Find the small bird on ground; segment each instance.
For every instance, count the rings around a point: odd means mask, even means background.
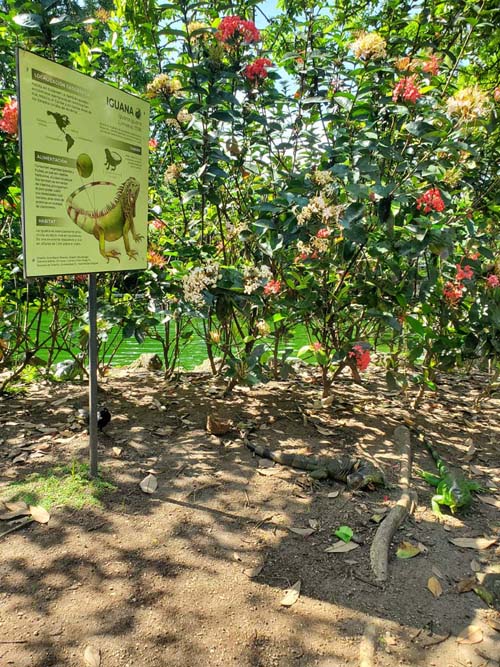
[[[111,414],[109,410],[105,406],[97,411],[97,422],[98,430],[106,435],[108,435],[102,430],[107,426],[111,420]],[[89,424],[89,411],[86,409],[79,409],[77,415],[78,413],[78,420],[84,423],[88,426]]]
[[[97,411],[97,421],[98,429],[103,433],[103,428],[107,426],[111,420],[111,414],[108,409],[105,407]]]

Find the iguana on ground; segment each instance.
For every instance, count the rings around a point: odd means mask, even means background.
[[[437,493],[432,498],[431,503],[433,512],[438,515],[442,515],[440,505],[448,506],[453,514],[460,509],[469,507],[472,502],[472,491],[482,491],[481,486],[476,482],[468,480],[464,477],[461,471],[457,469],[450,468],[445,464],[426,437],[419,433],[419,438],[425,445],[432,457],[440,475],[435,475],[421,470],[419,474],[423,479],[436,488]]]
[[[75,197],[81,192],[91,187],[115,184],[107,181],[96,181],[83,185],[72,193],[66,200],[67,213],[73,222],[86,232],[94,235],[99,242],[99,250],[101,255],[109,261],[110,257],[119,260],[120,252],[114,249],[107,251],[105,247],[105,241],[115,241],[122,237],[124,242],[126,252],[129,258],[136,259],[137,251],[130,248],[129,232],[135,242],[139,242],[143,237],[135,232],[134,223],[134,217],[136,213],[136,203],[140,188],[139,182],[135,178],[131,177],[120,185],[112,202],[100,211],[89,211],[79,208],[74,202]]]
[[[384,486],[385,482],[382,472],[370,463],[362,459],[344,456],[336,458],[298,455],[277,451],[246,441],[247,447],[258,456],[272,460],[282,465],[308,471],[311,477],[318,480],[333,479],[345,483],[349,489],[358,489],[370,485]]]

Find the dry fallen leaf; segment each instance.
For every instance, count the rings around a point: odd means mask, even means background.
[[[257,473],[263,476],[271,476],[275,475],[279,472],[279,468],[275,467],[271,468],[257,468],[255,469]]]
[[[113,456],[117,458],[119,458],[120,457],[122,452],[122,448],[114,446],[112,449]]]
[[[254,567],[245,569],[244,572],[245,575],[250,578],[254,578],[258,576],[262,570],[265,564],[261,564]]]
[[[490,505],[498,509],[500,509],[500,499],[494,496],[489,496],[479,495],[479,493],[476,497],[482,502],[486,504]]]
[[[302,536],[307,537],[311,535],[315,532],[315,528],[305,528],[293,527],[289,527],[289,531]]]
[[[84,660],[87,667],[100,667],[101,661],[101,654],[99,649],[89,645],[84,649]]]
[[[456,591],[459,593],[463,593],[472,591],[477,584],[475,575],[474,576],[461,580],[456,584]]]
[[[432,572],[438,577],[442,579],[445,579],[445,576],[437,566],[433,566],[432,568]]]
[[[314,426],[319,433],[324,436],[334,436],[336,435],[334,431],[330,429],[327,429],[316,424],[314,424]]]
[[[282,606],[289,607],[293,605],[298,599],[300,594],[301,584],[301,580],[298,580],[295,584],[288,589],[287,590],[283,598],[281,599],[280,604]]]
[[[334,397],[332,396],[328,396],[330,397],[322,398],[321,401],[321,406],[325,408],[331,406],[334,400]]]
[[[341,540],[337,542],[329,547],[325,549],[325,552],[330,553],[345,553],[353,550],[359,547],[358,543],[352,542],[347,543]]]
[[[468,548],[472,549],[483,550],[488,548],[497,542],[497,538],[483,538],[480,537],[476,538],[450,538],[450,542],[455,545],[462,548]]]
[[[465,442],[464,444],[467,448],[466,455],[465,453],[464,459],[465,461],[470,462],[474,456],[476,452],[476,448],[471,438],[468,438]]]
[[[470,567],[473,572],[480,572],[481,568],[481,564],[477,561],[474,558],[470,563]]]
[[[412,558],[420,554],[421,550],[419,546],[407,541],[404,541],[399,544],[396,554],[397,557],[401,559],[407,559]]]
[[[148,474],[140,483],[139,485],[141,489],[144,493],[151,494],[156,490],[158,486],[158,482],[156,477],[152,474]]]
[[[384,643],[389,646],[395,646],[397,643],[397,638],[389,632],[386,632],[384,636]]]
[[[442,595],[443,591],[442,587],[439,581],[436,577],[431,577],[428,579],[427,586],[428,590],[432,593],[435,598],[439,598]]]
[[[488,618],[487,621],[488,625],[493,629],[499,632],[500,632],[500,618]]]
[[[41,506],[29,506],[30,513],[34,520],[38,522],[44,524],[49,522],[50,516],[49,512]]]
[[[335,498],[339,496],[340,492],[340,490],[336,490],[338,491],[329,492],[327,497],[330,498]]]
[[[459,635],[457,639],[457,643],[462,644],[473,644],[480,643],[483,639],[483,633],[480,627],[474,625],[470,625],[462,631]]]
[[[319,526],[319,521],[316,519],[309,519],[308,522],[310,527],[314,530],[318,530]]]

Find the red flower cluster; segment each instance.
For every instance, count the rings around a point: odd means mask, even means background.
[[[445,205],[442,199],[441,194],[438,188],[429,188],[422,196],[417,199],[417,209],[420,210],[423,208],[423,213],[428,213],[434,210],[434,211],[441,212],[445,209]]]
[[[149,150],[154,151],[156,150],[158,146],[158,142],[157,139],[153,138],[151,138],[148,143],[149,149]]]
[[[435,54],[431,54],[428,61],[425,62],[422,67],[422,71],[430,74],[434,76],[437,76],[439,72],[439,67],[440,59]]]
[[[448,301],[450,305],[454,305],[461,299],[465,286],[460,282],[448,281],[445,285],[443,289],[443,294],[444,298]]]
[[[248,20],[243,19],[238,16],[227,16],[222,19],[217,32],[215,36],[218,41],[225,43],[241,39],[248,44],[260,41],[260,33],[253,22]]]
[[[356,344],[348,354],[349,358],[354,358],[357,366],[358,370],[363,371],[367,368],[371,360],[370,353],[368,349],[364,349],[362,345]]]
[[[16,99],[12,99],[5,104],[2,113],[2,117],[0,120],[0,129],[9,134],[14,135],[17,133],[18,127],[18,107]]]
[[[416,103],[417,100],[422,96],[415,83],[415,76],[400,78],[393,91],[392,99],[394,103],[401,99],[406,102]]]
[[[472,267],[469,265],[465,265],[463,268],[459,263],[456,266],[457,271],[456,276],[456,281],[461,281],[465,279],[470,280],[473,278],[474,274]]]
[[[267,58],[257,58],[254,62],[246,66],[243,71],[244,76],[251,82],[254,83],[264,80],[268,76],[267,67],[269,67],[273,64],[271,60]]]
[[[487,278],[486,280],[488,287],[493,288],[499,287],[500,285],[500,279],[494,274],[490,274]]]
[[[275,295],[279,294],[279,293],[281,289],[281,282],[277,280],[276,281],[271,279],[267,283],[264,287],[264,291],[263,289],[265,295],[269,295],[273,294]]]

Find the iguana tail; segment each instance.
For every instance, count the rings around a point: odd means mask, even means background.
[[[246,444],[248,448],[261,458],[266,458],[281,464],[282,465],[302,470],[309,471],[316,470],[320,465],[318,461],[315,457],[304,456],[286,453],[278,450],[273,451],[266,447],[247,441]]]
[[[89,211],[78,207],[74,202],[74,198],[81,192],[95,186],[103,185],[116,186],[115,183],[104,181],[94,181],[81,186],[68,196],[66,203],[67,212],[71,220],[79,227],[86,232],[90,234],[94,234],[95,220],[102,217],[109,211],[109,207],[108,207],[101,211]]]
[[[420,437],[425,446],[431,455],[441,476],[442,477],[449,472],[443,460],[442,460],[437,452],[429,441],[425,436],[421,435]]]

